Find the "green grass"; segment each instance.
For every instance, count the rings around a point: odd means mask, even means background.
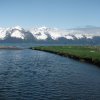
[[[100,47],[98,46],[41,46],[39,47],[33,47],[32,49],[44,51],[53,53],[64,56],[72,58],[83,61],[89,62],[97,65],[100,66]]]

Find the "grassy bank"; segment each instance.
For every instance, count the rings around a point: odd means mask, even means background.
[[[100,47],[98,46],[99,47],[91,46],[42,46],[38,47],[32,47],[31,49],[44,51],[53,53],[63,56],[72,58],[78,60],[87,62],[100,66]]]

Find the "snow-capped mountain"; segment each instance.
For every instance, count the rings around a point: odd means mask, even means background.
[[[32,33],[35,38],[39,39],[43,39],[44,40],[48,38],[49,35],[53,40],[56,40],[62,37],[68,39],[73,39],[71,40],[84,38],[91,39],[96,36],[100,36],[100,27],[98,30],[94,29],[95,30],[91,29],[87,29],[86,31],[86,28],[80,29],[74,29],[62,30],[55,28],[51,29],[53,28],[40,27],[42,28],[34,28],[29,31]]]
[[[67,29],[47,28],[49,27],[38,27],[40,28],[36,27],[28,30],[24,30],[26,29],[19,27],[21,26],[15,26],[17,27],[5,28],[0,28],[0,41],[9,41],[7,42],[14,40],[19,41],[23,40],[21,41],[31,41],[29,40],[36,42],[43,41],[48,42],[46,41],[61,42],[65,41],[64,42],[64,43],[70,41],[77,41],[82,40],[86,41],[88,40],[94,42],[99,40],[100,38],[100,28],[98,27],[86,28],[70,29],[65,30]]]
[[[0,28],[0,38],[1,40],[5,40],[6,38],[10,37],[14,38],[13,37],[17,38],[24,39],[24,29],[20,28],[22,27],[17,26],[16,27],[8,28]]]

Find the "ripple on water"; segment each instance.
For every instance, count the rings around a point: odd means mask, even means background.
[[[100,73],[100,69],[93,65],[87,64],[72,60],[68,58],[63,57],[53,54],[43,52],[39,51],[30,50],[10,51],[2,51],[4,50],[0,51],[0,100],[95,100],[100,100],[100,77],[99,79]]]

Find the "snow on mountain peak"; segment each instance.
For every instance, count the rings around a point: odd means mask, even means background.
[[[100,28],[98,28],[94,29],[96,28],[90,29],[91,28],[87,29],[89,28],[81,29],[83,28],[77,29],[61,30],[57,28],[52,28],[44,27],[46,26],[40,27],[38,29],[38,27],[30,29],[31,30],[26,30],[19,26],[14,26],[16,27],[8,28],[0,28],[0,39],[3,40],[9,36],[12,37],[16,38],[25,39],[25,37],[28,38],[26,37],[30,37],[34,36],[32,37],[35,38],[38,40],[47,40],[45,39],[50,38],[54,40],[58,40],[59,38],[63,38],[72,40],[77,39],[83,39],[81,38],[91,39],[96,36],[100,36]]]
[[[16,30],[12,32],[11,37],[20,38],[20,39],[24,39],[24,33],[23,35],[20,31]]]
[[[16,27],[12,27],[12,29],[23,30],[23,28],[19,26],[14,26]]]
[[[3,40],[4,40],[4,39],[6,36],[7,29],[5,28],[0,28],[0,39]]]
[[[41,30],[46,30],[48,28],[44,26],[37,29]]]

